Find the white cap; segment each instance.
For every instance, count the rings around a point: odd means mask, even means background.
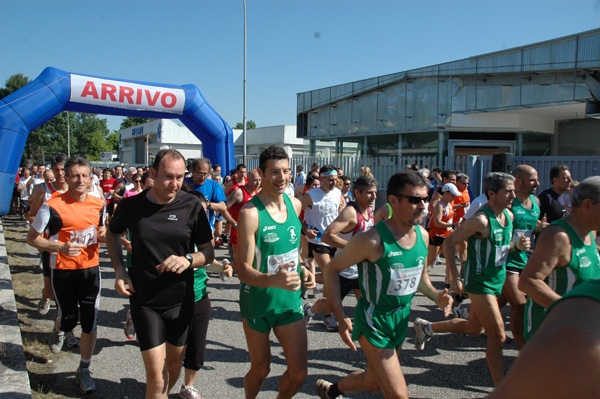
[[[445,192],[450,191],[453,195],[458,196],[462,195],[461,194],[455,185],[451,183],[446,183],[442,188],[442,192]]]

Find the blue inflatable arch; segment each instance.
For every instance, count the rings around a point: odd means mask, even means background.
[[[8,214],[16,175],[28,135],[32,131],[62,111],[67,111],[135,117],[180,119],[202,142],[204,156],[221,165],[225,171],[234,168],[233,136],[231,128],[206,101],[198,88],[194,85],[186,85],[180,86],[114,79],[70,73],[48,66],[35,80],[19,90],[0,100],[0,146],[2,153],[0,160],[0,215]]]

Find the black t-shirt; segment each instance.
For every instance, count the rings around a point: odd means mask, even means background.
[[[540,205],[540,221],[544,216],[545,214],[547,223],[550,223],[556,220],[560,219],[564,217],[566,213],[566,208],[557,200],[561,195],[557,193],[551,188],[544,191],[539,195]]]
[[[121,234],[129,228],[132,244],[132,266],[129,271],[135,292],[130,301],[132,306],[144,306],[156,308],[169,308],[189,301],[194,302],[193,281],[193,269],[188,269],[180,274],[156,271],[156,266],[172,255],[182,256],[195,252],[194,245],[202,245],[212,240],[212,232],[205,212],[198,198],[185,192],[180,191],[171,203],[163,205],[156,204],[147,199],[147,190],[137,195],[124,199],[119,205],[109,225],[110,231],[115,234]]]

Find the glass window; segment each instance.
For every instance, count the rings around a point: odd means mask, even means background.
[[[551,149],[552,135],[546,134],[522,133],[522,156],[540,156],[547,155],[551,154]]]

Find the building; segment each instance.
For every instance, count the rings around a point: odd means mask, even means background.
[[[600,120],[594,119],[600,112],[596,99],[600,98],[600,29],[570,36],[451,62],[343,84],[297,94],[297,117],[298,137],[307,139],[309,156],[327,152],[332,155],[383,156],[435,156],[440,160],[447,155],[451,158],[462,155],[487,155],[499,152],[511,152],[517,155],[600,155]]]
[[[172,148],[181,152],[186,159],[192,159],[202,157],[202,142],[186,127],[170,119],[157,119],[153,121],[119,131],[119,150],[120,162],[130,165],[147,165],[148,154],[155,154],[163,148]],[[290,125],[279,125],[277,126],[263,127],[247,130],[246,147],[247,145],[247,156],[258,157],[264,148],[272,144],[283,145],[291,156],[302,157],[304,148],[304,140],[296,137],[296,126]],[[243,155],[243,129],[233,129],[234,141],[234,152],[236,157]]]

